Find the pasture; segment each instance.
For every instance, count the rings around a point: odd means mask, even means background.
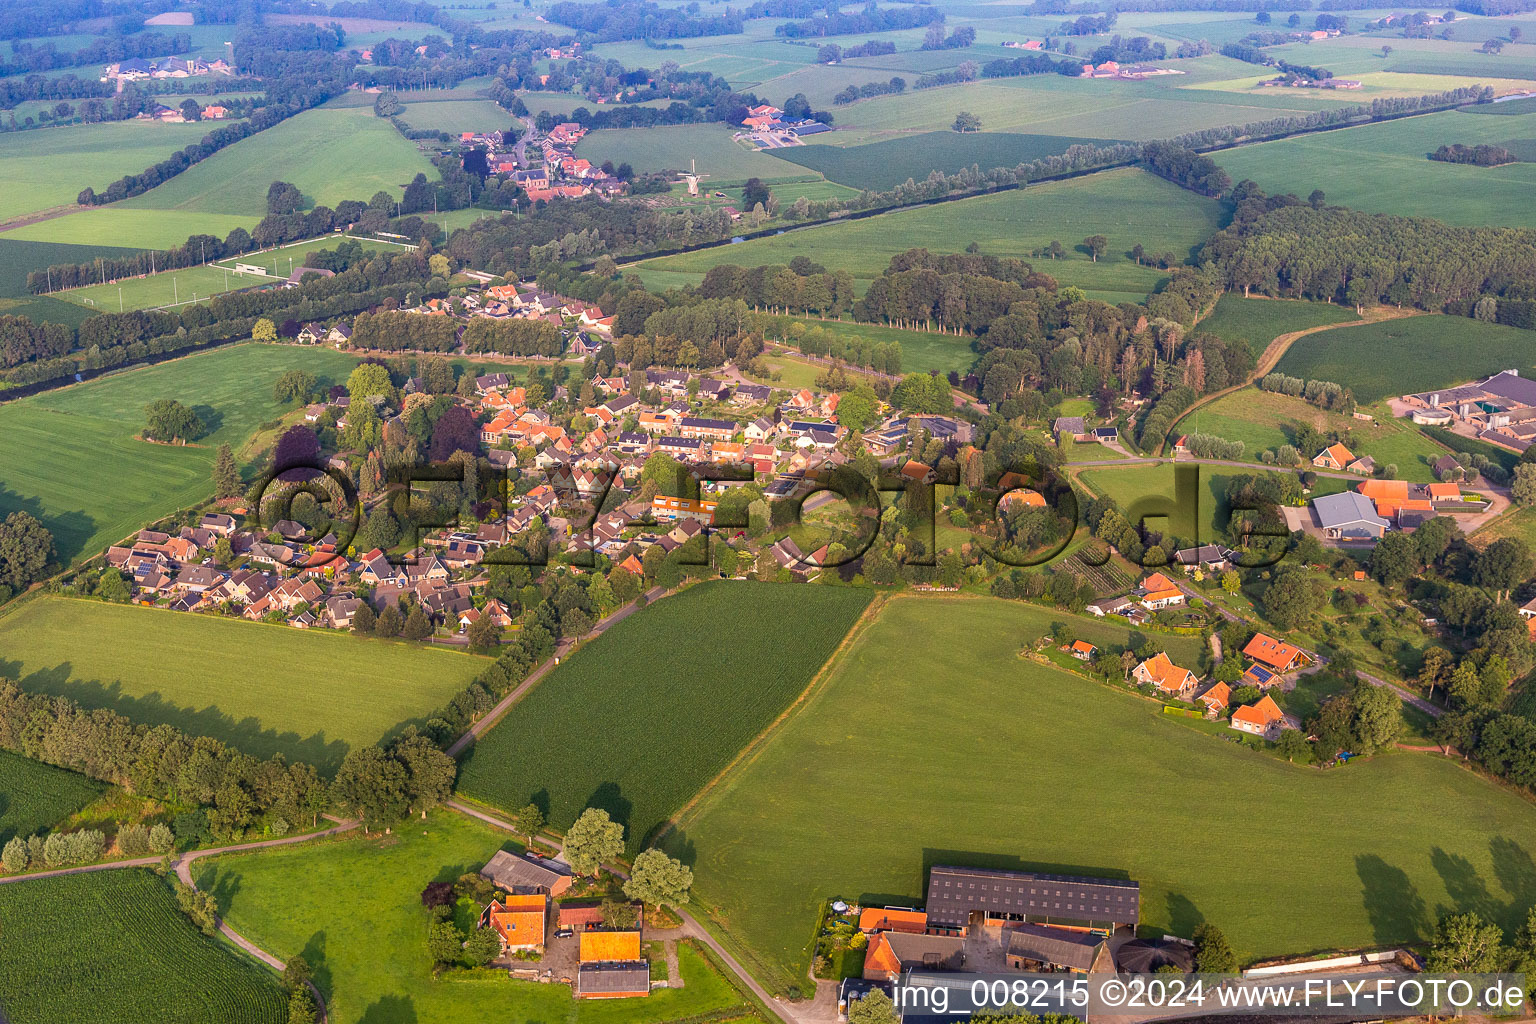
[[[0,190],[0,222],[61,206],[74,204],[79,192],[89,186],[101,191],[123,175],[140,171],[188,145],[198,142],[208,132],[207,126],[196,123],[179,124],[125,121],[0,134],[0,166],[4,166],[6,187]]]
[[[553,827],[564,829],[588,806],[603,807],[625,825],[628,851],[637,852],[650,834],[731,761],[741,749],[797,697],[863,611],[872,596],[864,590],[725,581],[700,584],[661,601],[619,623],[568,658],[472,747],[459,772],[459,792],[509,811],[540,800]],[[571,757],[594,737],[602,737],[604,757]]]
[[[66,819],[96,798],[105,787],[82,775],[23,757],[7,751],[0,751],[0,848],[14,836],[27,837],[47,830]]]
[[[170,724],[191,735],[210,735],[260,758],[277,753],[308,762],[329,776],[351,747],[376,743],[409,724],[420,724],[484,668],[485,660],[456,650],[370,639],[319,629],[309,631],[199,614],[107,604],[93,600],[54,597],[31,601],[0,620],[0,665],[28,691],[68,696],[88,707],[107,707],[146,725]]]
[[[178,907],[169,884],[147,869],[121,869],[89,875],[71,875],[0,886],[0,925],[6,940],[0,947],[0,1005],[9,1020],[80,1024],[113,1024],[130,1019],[138,1024],[182,1024],[189,1021],[217,1021],[229,1024],[279,1024],[287,1020],[287,999],[275,973],[227,945],[202,935]]]
[[[27,224],[0,234],[0,239],[24,241],[54,242],[93,246],[126,246],[145,249],[165,249],[183,245],[191,235],[205,233],[225,237],[236,228],[253,229],[258,224],[259,216],[201,213],[192,211],[137,209],[117,204],[77,210],[58,217]]]
[[[848,271],[863,283],[880,275],[893,255],[915,246],[938,252],[961,252],[973,240],[987,253],[1024,258],[1065,285],[1076,285],[1107,301],[1142,301],[1165,274],[1153,268],[1138,265],[1125,254],[1137,243],[1153,254],[1171,250],[1182,259],[1221,226],[1221,206],[1143,171],[1131,168],[844,222],[789,231],[784,234],[647,261],[637,267],[645,280],[650,272],[687,273],[696,283],[710,267],[724,263],[746,266],[787,262],[801,254],[830,268]],[[1103,232],[1111,241],[1106,255],[1096,262],[1076,249],[1085,236]],[[1069,252],[1064,259],[1031,256],[1059,239]]]
[[[515,1024],[561,1021],[571,1024],[648,1024],[716,1013],[745,1003],[731,983],[688,946],[678,949],[684,988],[658,990],[645,1000],[572,1000],[567,986],[508,980],[503,974],[433,977],[424,935],[427,918],[418,897],[427,882],[456,880],[463,873],[476,871],[499,849],[518,849],[508,834],[462,816],[440,810],[388,837],[352,838],[345,842],[305,844],[199,862],[198,886],[216,894],[231,925],[254,942],[283,959],[302,953],[315,969],[315,981],[326,995],[332,1024],[473,1024],[490,1019]]]
[[[599,165],[610,160],[616,165],[625,161],[640,173],[667,170],[687,170],[694,162],[700,175],[707,175],[700,185],[712,189],[727,184],[739,184],[752,176],[765,180],[815,180],[819,175],[733,140],[729,129],[720,124],[707,124],[638,128],[608,129],[590,132],[576,146],[577,155]]]
[[[504,130],[519,122],[513,115],[488,99],[461,99],[423,102],[406,96],[405,109],[400,118],[413,129],[445,131],[456,135],[463,132],[487,132]]]
[[[1257,359],[1271,342],[1282,334],[1356,321],[1360,318],[1351,307],[1297,300],[1279,300],[1264,298],[1245,298],[1230,291],[1222,296],[1211,313],[1199,322],[1197,331],[1214,334],[1225,341],[1246,343]]]
[[[1171,435],[1198,431],[1245,443],[1244,461],[1256,461],[1261,452],[1295,442],[1297,425],[1306,423],[1323,432],[1335,432],[1349,437],[1348,446],[1356,455],[1370,455],[1379,466],[1396,465],[1398,478],[1419,482],[1434,482],[1432,463],[1447,452],[1407,420],[1391,418],[1387,409],[1375,409],[1375,421],[1360,421],[1346,415],[1326,412],[1298,398],[1262,391],[1251,386],[1228,395],[1180,420]],[[1302,452],[1303,458],[1310,460],[1317,452]],[[1336,335],[1334,344],[1341,344],[1342,335]]]
[[[185,211],[261,218],[266,213],[266,192],[273,181],[282,180],[298,185],[308,204],[333,206],[345,199],[367,201],[379,190],[398,197],[417,172],[437,177],[426,154],[402,137],[387,120],[375,117],[369,108],[321,108],[304,111],[265,131],[226,148],[152,190],[119,205],[128,209]]]
[[[1523,800],[1432,754],[1392,753],[1327,774],[1289,764],[1166,719],[1149,702],[1017,657],[1018,648],[1047,631],[1060,614],[996,600],[898,599],[860,636],[806,706],[682,820],[669,848],[693,859],[695,904],[727,928],[758,978],[777,991],[803,981],[820,901],[831,897],[909,906],[922,902],[928,866],[953,863],[1135,878],[1141,885],[1141,922],[1146,931],[1189,936],[1204,919],[1222,927],[1242,958],[1425,941],[1441,908],[1476,908],[1513,930],[1536,897],[1536,812]],[[1239,863],[1264,886],[1235,885],[1226,873],[1190,869],[1205,863]],[[1288,893],[1283,914],[1274,912],[1276,891]]]
[[[1296,377],[1334,381],[1352,390],[1358,402],[1369,403],[1393,396],[1453,385],[1509,368],[1529,369],[1533,364],[1530,332],[1464,317],[1423,315],[1362,325],[1337,332],[1322,332],[1297,339],[1275,368]]]
[[[902,372],[927,372],[934,369],[944,374],[951,370],[967,371],[977,358],[972,339],[966,336],[884,327],[872,324],[846,321],[811,320],[806,325],[818,327],[846,341],[862,339],[872,342],[897,342],[902,348]]]
[[[65,565],[95,555],[157,518],[201,502],[213,492],[210,474],[219,443],[230,443],[237,451],[262,422],[276,418],[286,408],[273,402],[271,386],[288,369],[304,369],[332,382],[342,382],[355,364],[354,358],[320,347],[239,345],[120,372],[0,405],[0,429],[8,440],[7,457],[0,461],[0,517],[20,509],[35,515],[53,532],[58,560]],[[195,410],[213,430],[194,445],[170,446],[138,441],[145,405],[162,397],[177,398]]]
[[[1443,144],[1503,144],[1511,140],[1536,138],[1536,113],[1493,118],[1454,110],[1246,146],[1213,154],[1213,159],[1236,181],[1250,178],[1270,193],[1290,193],[1305,197],[1314,189],[1323,189],[1328,202],[1369,212],[1432,217],[1455,225],[1536,226],[1536,206],[1527,201],[1536,182],[1536,163],[1518,163],[1488,168],[1432,161],[1426,155]]]
[[[822,173],[829,179],[858,189],[889,190],[909,180],[922,180],[935,168],[949,175],[975,165],[985,170],[1000,166],[1011,167],[1046,156],[1061,154],[1074,144],[1103,144],[1103,140],[1070,136],[1038,135],[998,132],[958,133],[936,131],[860,146],[845,147],[817,144],[775,150],[775,156]]]

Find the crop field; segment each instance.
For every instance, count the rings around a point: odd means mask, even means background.
[[[1278,370],[1297,377],[1335,381],[1351,389],[1358,401],[1368,403],[1388,397],[1452,385],[1509,368],[1529,369],[1533,364],[1530,332],[1462,317],[1423,315],[1359,326],[1336,332],[1323,332],[1297,339],[1277,365]]]
[[[488,132],[507,129],[519,120],[489,99],[464,99],[424,102],[410,99],[407,95],[402,120],[413,129],[446,131],[455,134],[467,131]]]
[[[319,108],[305,111],[257,135],[230,146],[152,190],[119,205],[130,209],[187,211],[261,218],[266,213],[266,195],[271,182],[282,179],[298,186],[309,204],[335,205],[346,198],[366,201],[380,189],[398,196],[417,172],[437,176],[427,156],[400,135],[387,120],[375,117],[369,108]]]
[[[624,823],[630,852],[712,778],[801,692],[869,603],[869,591],[760,583],[717,582],[698,585],[626,619],[571,656],[473,747],[459,774],[459,789],[466,795],[514,811],[542,793],[550,822],[563,830],[588,806],[602,806]],[[597,736],[603,737],[604,757],[572,759],[566,755]]]
[[[1300,399],[1247,387],[1217,400],[1179,421],[1172,434],[1198,431],[1245,443],[1244,460],[1255,461],[1261,452],[1294,442],[1297,424],[1307,423],[1322,431],[1348,432],[1350,450],[1358,455],[1370,455],[1378,465],[1397,465],[1397,478],[1420,482],[1434,482],[1432,463],[1447,452],[1405,419],[1392,419],[1386,409],[1375,410],[1375,421],[1360,421],[1348,416],[1326,412]],[[1301,454],[1308,459],[1318,453],[1309,451]],[[1335,344],[1339,344],[1343,335],[1335,335]]]
[[[1355,33],[1309,44],[1295,43],[1265,49],[1276,58],[1303,64],[1323,64],[1338,75],[1351,77],[1383,71],[1419,75],[1465,76],[1489,82],[1497,78],[1536,79],[1536,49],[1526,45],[1509,45],[1498,55],[1479,53],[1476,43],[1495,35],[1505,35],[1511,27],[1522,23],[1506,18],[1457,22],[1452,40],[1402,38],[1401,34]],[[1392,46],[1392,53],[1383,59],[1380,50],[1382,43]],[[1423,90],[1427,93],[1445,91],[1432,86]]]
[[[817,178],[817,174],[734,141],[729,130],[717,123],[647,128],[606,129],[589,133],[577,144],[577,154],[599,165],[606,161],[629,162],[636,171],[685,170],[695,161],[699,174],[708,176],[700,185],[712,188],[757,177],[766,181]]]
[[[176,151],[201,139],[207,132],[206,125],[128,121],[9,133],[0,136],[0,166],[5,166],[5,187],[0,190],[0,221],[74,203],[79,192],[89,186],[103,191],[111,182],[129,173],[136,173]]]
[[[391,836],[295,846],[199,862],[198,886],[217,894],[233,928],[282,959],[302,953],[316,969],[315,980],[327,995],[332,1024],[477,1024],[488,1019],[515,1024],[559,1021],[568,1024],[648,1024],[716,1013],[745,1002],[730,982],[689,946],[678,948],[683,988],[656,990],[648,999],[573,1001],[567,986],[508,980],[503,973],[434,979],[424,938],[426,917],[418,896],[428,881],[452,881],[464,872],[475,871],[500,849],[516,849],[507,833],[441,810]]]
[[[1212,156],[1234,180],[1251,179],[1270,192],[1306,196],[1314,189],[1323,189],[1329,202],[1371,212],[1432,217],[1456,225],[1536,226],[1536,207],[1527,201],[1536,182],[1536,164],[1520,163],[1488,168],[1431,161],[1426,155],[1443,144],[1502,144],[1508,140],[1536,138],[1536,113],[1492,118],[1455,110],[1232,149]]]
[[[899,906],[921,903],[929,865],[957,863],[1137,879],[1141,887],[1141,921],[1147,931],[1188,936],[1203,919],[1221,926],[1242,957],[1422,941],[1432,934],[1437,908],[1477,909],[1513,929],[1535,897],[1536,812],[1520,798],[1435,755],[1394,753],[1327,774],[1300,768],[1164,719],[1151,703],[1018,658],[1019,647],[1049,630],[1059,613],[993,600],[951,601],[905,598],[891,602],[803,709],[681,821],[673,852],[693,856],[694,904],[727,924],[760,979],[776,989],[802,980],[819,901],[831,897]],[[1189,864],[1240,863],[1266,886],[1233,885],[1221,872],[1189,871]],[[1273,892],[1288,892],[1284,913],[1274,913]]]
[[[1020,163],[1065,152],[1071,145],[1104,141],[1079,137],[986,132],[959,134],[952,132],[930,132],[869,145],[846,147],[819,144],[775,150],[774,155],[826,175],[830,180],[861,189],[884,190],[896,187],[909,179],[923,180],[934,168],[950,174],[975,165],[985,170],[1000,166],[1013,167]]]
[[[224,292],[278,283],[287,278],[293,270],[303,265],[304,259],[311,252],[333,248],[351,236],[331,235],[214,263],[58,292],[54,297],[106,312],[168,307],[207,299]],[[386,242],[359,237],[351,238],[367,250],[378,251],[401,248]],[[234,271],[237,264],[262,266],[268,269],[268,276],[247,275]]]
[[[1234,292],[1223,295],[1212,312],[1198,323],[1198,331],[1211,333],[1229,342],[1245,342],[1257,358],[1273,340],[1281,335],[1312,328],[1351,322],[1359,319],[1353,308],[1325,303],[1259,298],[1244,298]]]
[[[1373,70],[1350,76],[1361,83],[1361,88],[1345,90],[1305,90],[1319,96],[1345,103],[1365,103],[1378,98],[1418,97],[1473,86],[1493,87],[1496,96],[1536,89],[1536,81],[1526,79],[1410,73],[1399,71]],[[1246,94],[1254,92],[1285,94],[1296,90],[1262,86],[1262,82],[1272,79],[1274,75],[1261,74],[1217,81],[1203,82],[1187,87],[1195,89]]]
[[[64,820],[94,799],[104,787],[82,775],[0,750],[0,848],[14,836],[26,837],[45,830]]]
[[[1134,262],[1125,253],[1139,243],[1149,252],[1173,251],[1182,258],[1222,225],[1220,205],[1137,169],[1120,169],[1080,178],[824,226],[648,261],[638,266],[644,280],[653,271],[691,274],[696,282],[711,266],[726,263],[748,266],[787,262],[802,254],[831,268],[845,269],[865,283],[880,275],[894,254],[919,245],[935,252],[960,252],[973,240],[987,253],[1025,258],[1059,239],[1070,253],[1063,259],[1032,258],[1033,265],[1067,285],[1076,285],[1107,301],[1142,301],[1165,274]],[[1106,255],[1096,262],[1075,249],[1084,237],[1103,232],[1111,241]]]
[[[218,445],[226,442],[238,449],[260,424],[283,411],[272,400],[271,387],[286,369],[304,369],[333,382],[344,381],[356,360],[331,349],[245,345],[216,350],[115,374],[0,405],[0,429],[8,439],[7,455],[0,463],[0,518],[20,508],[38,517],[53,532],[58,560],[66,564],[97,554],[154,519],[199,502],[212,493],[210,474]],[[215,429],[193,446],[168,446],[138,441],[145,405],[163,396],[181,399]]]
[[[182,1024],[189,1021],[218,1021],[230,1024],[280,1024],[287,1019],[287,999],[274,973],[234,950],[202,935],[178,908],[170,886],[146,869],[124,869],[88,875],[68,875],[0,887],[0,925],[6,940],[0,947],[0,1007],[9,1020],[75,1024],[111,1024],[131,1020],[139,1024]]]
[[[53,242],[94,246],[126,246],[145,249],[164,249],[182,245],[193,234],[212,234],[223,238],[236,228],[254,229],[260,217],[172,210],[130,209],[119,204],[79,210],[62,216],[28,224],[5,232],[0,238],[7,240]]]
[[[409,724],[421,724],[484,667],[485,660],[454,650],[362,638],[325,630],[306,631],[234,619],[65,598],[37,599],[0,620],[0,664],[29,691],[69,696],[89,707],[107,707],[146,724],[168,723],[192,735],[211,735],[261,758],[280,752],[330,774],[352,746],[373,744]]]

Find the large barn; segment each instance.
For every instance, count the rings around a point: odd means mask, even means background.
[[[969,928],[991,921],[1004,921],[1081,926],[1110,933],[1120,926],[1133,927],[1139,923],[1139,883],[1131,880],[1095,878],[936,865],[930,872],[926,906],[930,931],[964,935]]]

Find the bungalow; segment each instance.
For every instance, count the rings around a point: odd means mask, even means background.
[[[1338,471],[1342,471],[1351,463],[1355,461],[1355,457],[1346,446],[1340,443],[1335,443],[1317,454],[1312,460],[1313,465],[1320,468]]]
[[[1052,432],[1058,442],[1064,440],[1080,441],[1087,440],[1089,436],[1084,423],[1084,418],[1080,416],[1058,417],[1053,423]]]
[[[1184,604],[1185,596],[1175,583],[1162,573],[1153,573],[1144,580],[1138,589],[1140,596],[1139,603],[1150,612]]]
[[[1186,569],[1194,567],[1210,572],[1221,572],[1230,567],[1231,551],[1216,545],[1210,544],[1192,548],[1181,549],[1175,552],[1174,561]]]
[[[1166,653],[1160,652],[1136,666],[1132,673],[1133,679],[1139,683],[1153,686],[1164,694],[1181,698],[1186,697],[1195,687],[1197,680],[1193,673],[1172,663]]]
[[[1218,681],[1197,697],[1199,701],[1206,705],[1208,715],[1218,715],[1229,706],[1232,691],[1230,686],[1224,682]]]
[[[1232,716],[1230,726],[1238,731],[1273,739],[1283,727],[1284,714],[1272,697],[1267,694],[1254,704],[1242,706],[1235,710]]]
[[[1096,646],[1089,642],[1082,640],[1076,640],[1069,646],[1069,653],[1074,659],[1085,662],[1091,661],[1097,652]]]
[[[1284,674],[1307,664],[1310,660],[1304,651],[1295,646],[1261,632],[1256,634],[1243,649],[1243,655],[1253,661],[1258,662],[1278,673]]]

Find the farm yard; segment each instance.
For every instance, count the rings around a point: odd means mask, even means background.
[[[758,978],[779,992],[803,980],[817,911],[829,896],[900,906],[921,902],[927,865],[952,862],[1091,875],[1126,875],[1141,882],[1141,920],[1149,931],[1189,936],[1203,919],[1221,926],[1244,961],[1271,954],[1387,945],[1429,937],[1437,908],[1465,908],[1471,892],[1479,910],[1511,929],[1523,921],[1536,836],[1536,815],[1524,801],[1445,760],[1427,754],[1393,754],[1328,773],[1297,767],[1164,718],[1146,701],[1017,657],[1018,650],[1064,615],[1003,601],[900,598],[889,603],[800,712],[685,816],[668,846],[694,859],[694,903],[728,926]],[[1235,858],[1265,886],[1235,886],[1225,876],[1188,867]],[[1087,620],[1072,620],[1077,635],[1099,642]],[[1276,891],[1286,892],[1286,913],[1273,913]],[[1115,751],[1112,771],[1103,769],[1102,752]]]
[[[1275,367],[1280,371],[1300,378],[1347,382],[1357,400],[1366,404],[1389,397],[1453,385],[1513,367],[1527,372],[1533,363],[1529,332],[1465,317],[1426,315],[1390,320],[1350,328],[1341,332],[1323,332],[1298,339]]]
[[[217,1021],[223,1024],[280,1024],[287,1019],[287,999],[275,974],[235,950],[199,933],[178,907],[169,885],[147,869],[126,869],[86,875],[72,875],[0,886],[0,925],[6,940],[0,947],[0,1004],[12,1022],[43,1021],[59,1024],[112,1024],[130,1019],[138,1024],[184,1024],[189,1021]]]
[[[153,366],[133,369],[0,405],[0,425],[12,446],[0,466],[0,517],[20,508],[40,518],[54,535],[59,562],[66,564],[97,554],[157,518],[200,502],[211,494],[210,473],[219,443],[230,443],[237,452],[262,422],[276,418],[285,410],[273,401],[271,387],[285,370],[303,369],[334,382],[344,381],[356,360],[330,349],[241,345],[195,354]],[[145,405],[161,397],[176,397],[191,406],[212,429],[193,446],[166,446],[139,441]]]
[[[349,748],[378,742],[410,724],[421,724],[483,668],[486,660],[457,651],[203,615],[107,604],[83,599],[53,597],[36,599],[0,618],[0,667],[27,691],[68,696],[88,707],[108,707],[140,723],[173,725],[190,735],[211,735],[259,758],[278,753],[313,764],[322,774],[332,774]]]
[[[104,787],[82,775],[0,750],[0,848],[14,836],[26,837],[45,830],[67,818],[92,801]]]
[[[802,255],[830,267],[847,270],[863,283],[881,274],[894,254],[918,246],[937,252],[958,252],[974,240],[985,253],[1029,259],[1037,269],[1106,301],[1142,301],[1165,273],[1136,263],[1126,254],[1137,243],[1150,253],[1173,252],[1182,259],[1220,226],[1220,206],[1141,170],[1119,169],[1063,182],[1056,182],[846,222],[806,228],[748,242],[646,261],[637,265],[643,281],[662,271],[670,285],[687,273],[696,282],[712,266],[727,263],[745,266],[787,262]],[[1096,262],[1075,249],[1083,238],[1100,231],[1111,240],[1107,254]],[[1058,260],[1031,256],[1054,240],[1061,241],[1070,255]]]
[[[696,585],[623,621],[569,657],[473,746],[460,771],[459,792],[511,812],[538,798],[547,801],[546,816],[555,828],[565,829],[587,806],[602,806],[626,826],[626,842],[631,853],[796,699],[871,600],[868,590],[762,583],[716,582]],[[572,756],[599,735],[603,739],[604,757]]]
[[[295,846],[201,861],[197,878],[199,887],[219,895],[229,923],[253,942],[283,958],[302,953],[316,968],[316,981],[327,994],[331,1024],[407,1024],[475,1024],[490,1019],[516,1024],[557,1021],[579,1024],[649,1024],[715,1014],[739,1021],[752,1015],[731,983],[689,945],[678,950],[683,989],[660,989],[644,1000],[573,1000],[566,986],[508,979],[501,974],[433,978],[419,894],[428,881],[450,881],[480,868],[499,849],[518,849],[508,834],[456,814],[438,811],[390,836]]]

